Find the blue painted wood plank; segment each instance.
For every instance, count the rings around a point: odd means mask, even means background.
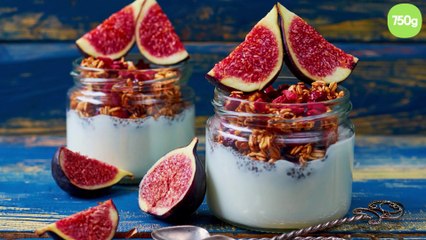
[[[118,231],[123,233],[135,227],[139,230],[139,237],[148,237],[150,232],[154,229],[172,224],[154,218],[140,211],[137,204],[137,186],[116,185],[108,195],[94,199],[81,199],[69,196],[58,187],[53,180],[50,173],[50,158],[56,150],[55,143],[62,144],[64,139],[58,138],[45,137],[31,138],[18,137],[16,138],[0,138],[0,237],[16,234],[23,234],[27,237],[32,236],[34,229],[74,213],[95,205],[100,201],[112,198],[119,210],[120,220]],[[403,234],[410,235],[426,233],[426,216],[424,210],[426,206],[426,177],[415,179],[408,176],[403,178],[385,179],[359,179],[354,182],[353,189],[352,208],[366,206],[370,201],[378,199],[387,199],[400,202],[405,205],[407,212],[402,221],[390,223],[380,226],[368,226],[364,223],[344,226],[334,229],[332,233],[346,236],[367,234]],[[355,150],[355,155],[359,163],[355,167],[355,173],[361,167],[369,164],[372,159],[369,153],[376,147],[382,146],[393,151],[384,152],[383,157],[387,159],[387,165],[394,166],[403,170],[426,168],[426,151],[426,142],[418,137],[392,138],[359,137]],[[190,219],[182,223],[198,225],[206,228],[211,232],[241,235],[260,236],[263,234],[233,227],[218,220],[211,214],[205,202]],[[408,162],[403,164],[395,160],[394,154],[408,159],[412,158],[413,154],[422,161],[412,163]],[[202,142],[199,155],[204,155]]]
[[[0,6],[0,40],[74,40],[101,22],[111,14],[132,1],[96,0],[89,1],[76,0],[72,1],[36,0],[3,0]],[[254,24],[268,12],[276,1],[270,0],[265,1],[223,0],[186,0],[182,1],[158,0],[168,15],[182,39],[188,41],[241,41]],[[426,40],[426,31],[422,31],[416,38],[402,40],[394,37],[389,33],[386,24],[387,13],[392,6],[401,2],[396,0],[388,1],[384,0],[376,1],[367,0],[355,1],[307,1],[286,0],[282,2],[290,9],[304,18],[330,40],[335,41],[392,41],[417,42]],[[420,0],[409,1],[418,6],[423,13],[426,9],[426,4]],[[425,29],[425,21],[422,29]]]

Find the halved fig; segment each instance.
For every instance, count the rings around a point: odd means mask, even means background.
[[[244,41],[231,52],[228,56],[218,63],[207,73],[206,78],[215,85],[220,88],[227,90],[239,90],[245,92],[250,92],[262,89],[276,79],[281,69],[283,62],[283,43],[278,21],[278,13],[275,6],[266,16],[257,23],[247,35]]]
[[[203,201],[206,189],[206,177],[204,168],[198,158],[196,152],[196,147],[199,140],[195,137],[188,146],[176,149],[168,153],[156,162],[150,169],[141,181],[139,188],[139,206],[143,211],[160,218],[165,219],[177,219],[184,218],[192,214],[200,205]]]
[[[73,239],[77,240],[84,239],[101,239],[103,240],[112,239],[116,231],[119,220],[119,214],[112,200],[108,200],[98,205],[66,217],[44,227],[40,228],[35,231],[36,235],[40,236],[47,232],[51,236],[56,239]]]
[[[105,57],[113,59],[117,59],[125,55],[132,47],[135,41],[135,34],[134,34],[137,18],[140,13],[141,8],[145,0],[136,0],[136,1],[113,14],[94,29],[84,35],[76,41],[76,45],[87,55],[95,57]]]
[[[101,195],[106,192],[107,189],[120,181],[123,177],[128,176],[132,177],[134,175],[127,171],[118,168],[114,166],[72,151],[65,147],[59,147],[52,159],[51,166],[52,176],[60,188],[72,195],[83,197],[92,197]]]
[[[176,33],[170,21],[159,5],[155,0],[146,0],[138,19],[135,32],[137,45],[142,55],[154,64],[163,65],[169,65],[178,63],[188,58],[189,55],[179,37]]]
[[[326,40],[311,26],[298,16],[284,7],[279,3],[276,4],[279,11],[281,22],[285,52],[284,60],[289,68],[296,77],[303,81],[309,82],[322,80],[328,83],[335,82],[339,82],[345,80],[350,74],[358,62],[358,58],[346,53]]]

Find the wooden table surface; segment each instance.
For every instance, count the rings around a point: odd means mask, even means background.
[[[50,168],[51,158],[57,147],[65,142],[63,137],[40,136],[36,137],[0,137],[0,238],[32,238],[36,237],[33,232],[37,228],[79,211],[95,205],[99,202],[112,198],[119,211],[120,219],[117,237],[123,237],[124,233],[135,227],[138,231],[137,238],[149,238],[151,231],[160,227],[169,226],[170,224],[154,218],[139,210],[137,202],[137,186],[127,186],[121,185],[115,186],[110,194],[103,197],[92,199],[81,199],[69,196],[56,185],[51,175]],[[352,204],[351,209],[358,207],[366,207],[372,200],[391,200],[403,203],[407,212],[400,221],[387,222],[379,226],[369,226],[366,222],[342,226],[327,232],[319,233],[320,236],[331,235],[349,238],[374,239],[381,237],[394,238],[421,239],[426,237],[426,139],[422,137],[356,136],[355,161]],[[271,234],[249,231],[231,226],[215,218],[210,212],[207,206],[205,202],[185,224],[191,224],[204,227],[212,233],[218,233],[240,238],[245,237],[259,237],[272,236]],[[198,150],[199,157],[204,158],[204,145],[203,140]]]

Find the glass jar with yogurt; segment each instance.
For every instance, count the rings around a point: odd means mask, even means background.
[[[291,85],[282,85],[276,89],[269,87],[263,92],[258,92],[248,95],[237,91],[229,93],[216,88],[213,103],[215,114],[207,122],[206,133],[207,203],[214,215],[223,220],[237,226],[253,229],[271,231],[281,231],[285,229],[300,228],[339,218],[345,215],[350,207],[352,188],[352,169],[354,157],[354,127],[348,117],[351,107],[348,91],[334,83],[330,85],[321,82],[312,84],[312,89],[302,83]]]
[[[186,68],[186,63],[168,67],[149,66],[141,62],[92,58],[74,61],[72,74],[74,85],[68,92],[68,103],[66,119],[67,145],[69,149],[129,171],[135,175],[131,183],[138,183],[147,171],[158,159],[171,150],[186,145],[195,136],[194,127],[195,111],[193,102],[194,94],[191,88],[187,87],[182,77]]]

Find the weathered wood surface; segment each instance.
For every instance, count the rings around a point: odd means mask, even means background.
[[[409,134],[425,135],[426,131],[426,109],[423,105],[426,101],[426,44],[365,44],[345,43],[337,45],[357,56],[361,59],[353,75],[342,84],[350,90],[353,105],[352,118],[359,134],[396,134],[400,135]],[[0,45],[0,100],[3,109],[0,113],[0,134],[64,134],[64,129],[66,98],[67,89],[73,84],[69,74],[71,70],[71,62],[80,55],[72,43],[9,43]],[[235,43],[186,43],[191,56],[192,75],[189,81],[189,85],[194,88],[197,96],[196,103],[196,110],[201,125],[206,117],[213,114],[213,109],[210,103],[213,95],[213,86],[205,80],[204,75],[215,63],[228,54],[231,49],[235,47]],[[289,71],[284,67],[283,75],[290,76]]]
[[[74,40],[101,22],[111,14],[132,1],[130,0],[121,1],[111,0],[94,0],[88,1],[78,0],[66,1],[44,0],[3,0],[0,5],[0,41],[9,40]],[[241,41],[254,24],[268,12],[276,1],[272,0],[261,1],[227,0],[186,0],[182,1],[164,0],[158,1],[173,23],[179,35],[186,41]],[[304,0],[300,1],[292,0],[280,1],[290,9],[304,18],[321,32],[324,36],[332,41],[401,41],[390,34],[387,28],[387,13],[392,6],[402,1],[395,0],[378,0],[338,1],[328,0],[324,1]],[[423,30],[417,37],[402,41],[413,42],[424,42],[426,38],[426,2],[421,0],[407,1],[414,4],[423,12]]]
[[[56,185],[51,176],[50,169],[50,159],[58,145],[64,144],[64,138],[60,137],[0,137],[0,238],[34,238],[33,230],[71,214],[97,204],[97,202],[112,198],[119,210],[120,222],[118,229],[118,237],[123,237],[123,233],[135,227],[138,229],[137,238],[148,238],[151,231],[156,228],[171,225],[141,212],[137,205],[137,186],[116,186],[110,194],[104,197],[93,199],[80,199],[69,196]],[[321,235],[331,234],[343,237],[359,239],[377,239],[381,237],[393,238],[426,239],[426,137],[377,137],[357,136],[355,151],[355,160],[352,208],[366,206],[371,201],[378,199],[387,199],[402,202],[405,206],[407,211],[402,221],[390,222],[380,226],[371,227],[364,223],[343,226]],[[220,221],[211,215],[205,202],[187,223],[204,227],[213,233],[229,234],[235,237],[245,237],[272,236],[269,234],[249,231],[233,227]],[[204,144],[200,143],[199,155],[204,157]]]

